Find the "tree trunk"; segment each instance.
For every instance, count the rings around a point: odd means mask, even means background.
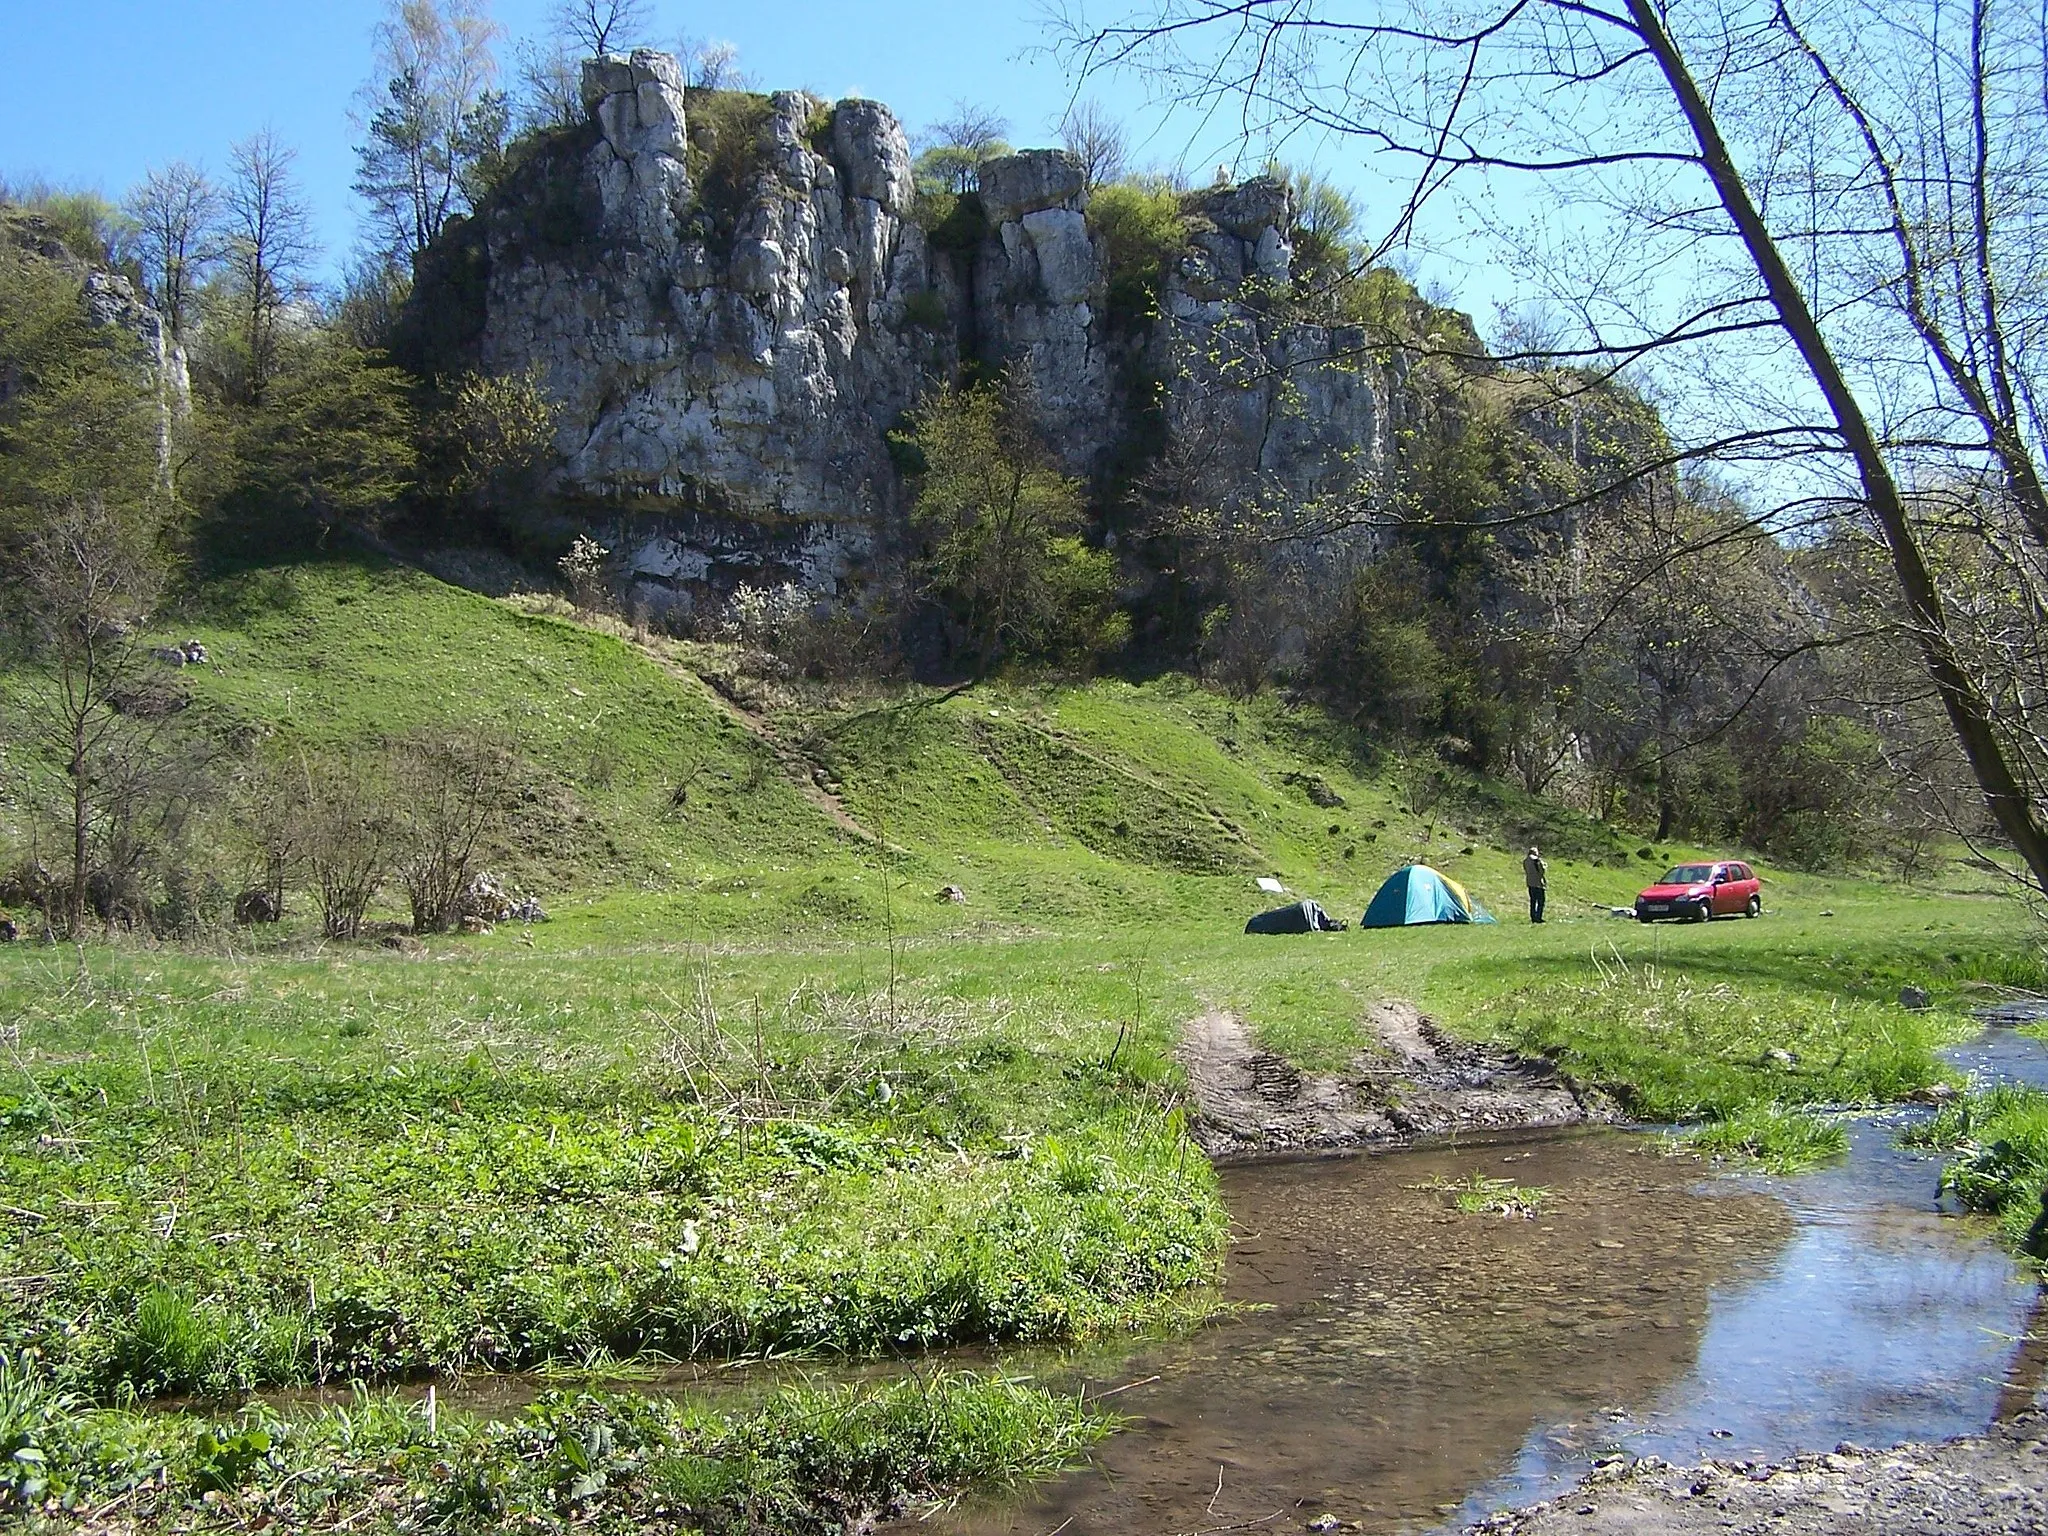
[[[1632,23],[1661,70],[1700,149],[1702,163],[1764,284],[1778,317],[1810,371],[1855,462],[1865,503],[1880,526],[1921,657],[1995,821],[2026,865],[2037,888],[2048,892],[2048,837],[1997,732],[1988,700],[1957,652],[1949,632],[1944,607],[1911,523],[1905,501],[1864,412],[1752,199],[1708,105],[1651,0],[1625,0]]]
[[[76,938],[83,928],[89,858],[90,797],[81,718],[74,727],[74,751],[69,765],[72,782],[72,849],[70,886],[67,897],[66,938]]]

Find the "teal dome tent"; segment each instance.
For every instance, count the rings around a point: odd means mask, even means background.
[[[1373,897],[1360,923],[1365,928],[1442,923],[1491,923],[1495,920],[1469,896],[1461,885],[1426,865],[1410,864],[1392,874]]]

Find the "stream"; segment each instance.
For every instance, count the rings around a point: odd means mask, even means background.
[[[1806,1175],[1716,1174],[1643,1133],[1593,1131],[1353,1157],[1238,1164],[1220,1175],[1235,1229],[1226,1293],[1257,1308],[1236,1320],[1126,1355],[1010,1361],[1064,1390],[1111,1391],[1132,1427],[1102,1445],[1090,1465],[1044,1485],[916,1522],[958,1536],[1072,1536],[1300,1529],[1325,1515],[1363,1532],[1436,1532],[1562,1492],[1608,1455],[1772,1460],[1849,1441],[1870,1446],[1972,1433],[2033,1403],[2048,1376],[2043,1293],[1977,1221],[1942,1211],[1934,1198],[1940,1160],[1899,1148],[1897,1133],[1924,1109],[1855,1118],[1848,1157]],[[1975,1077],[2048,1084],[2048,1047],[2005,1027],[2021,1017],[1994,1017],[1984,1036],[1949,1055]],[[1534,1217],[1461,1214],[1447,1188],[1476,1174],[1549,1191]]]
[[[1432,1145],[1403,1151],[1226,1164],[1219,1177],[1234,1226],[1224,1291],[1244,1309],[1232,1319],[1169,1340],[1113,1340],[1086,1350],[957,1351],[949,1361],[1032,1376],[1054,1390],[1103,1398],[1131,1421],[1084,1466],[1051,1481],[896,1523],[891,1536],[1199,1536],[1341,1527],[1370,1534],[1452,1532],[1497,1510],[1555,1496],[1608,1456],[1771,1461],[1848,1442],[1869,1446],[1974,1433],[2035,1403],[2048,1381],[2048,1297],[1978,1220],[1944,1209],[1935,1196],[1942,1159],[1899,1147],[1898,1133],[1928,1110],[1908,1107],[1847,1118],[1849,1155],[1814,1172],[1786,1177],[1719,1171],[1639,1130],[1584,1129]],[[1981,1085],[2012,1080],[2048,1089],[2048,1045],[2010,1027],[2048,1016],[2047,1002],[1986,1012],[1986,1032],[1946,1055]],[[644,1390],[745,1396],[807,1369],[694,1366],[646,1383]],[[1462,1213],[1453,1190],[1476,1176],[1545,1191],[1532,1216]],[[514,1411],[545,1385],[531,1377],[483,1377],[452,1385],[448,1403],[486,1412]],[[854,1378],[901,1372],[902,1361],[820,1372]]]

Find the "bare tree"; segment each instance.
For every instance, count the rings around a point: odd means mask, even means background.
[[[585,55],[599,55],[628,51],[643,44],[649,23],[650,9],[645,0],[565,0],[555,11],[555,28],[564,41]]]
[[[737,45],[727,40],[695,37],[686,33],[677,41],[678,57],[689,85],[706,90],[743,90],[752,88],[752,76],[739,66],[740,51]]]
[[[147,172],[125,201],[125,210],[135,225],[134,248],[141,265],[146,287],[174,342],[182,343],[191,331],[197,294],[219,257],[220,196],[203,172],[181,160]]]
[[[397,874],[410,902],[414,932],[438,932],[453,925],[476,870],[476,860],[485,842],[503,829],[512,785],[513,756],[501,741],[483,732],[425,733],[398,742],[392,754],[392,775],[396,808]]]
[[[494,88],[497,72],[494,48],[502,30],[479,0],[387,0],[386,13],[373,32],[374,80],[362,90],[364,140],[357,148],[358,174],[353,189],[365,200],[387,254],[407,263],[437,237],[449,218],[469,206],[477,167],[500,152],[509,119],[505,96]]]
[[[323,932],[332,939],[358,938],[369,907],[390,876],[397,851],[397,834],[392,810],[390,778],[385,753],[365,747],[347,747],[299,756],[298,788],[301,813],[301,842],[322,906]]]
[[[1255,133],[1348,138],[1412,169],[1397,213],[1372,256],[1408,240],[1427,208],[1468,177],[1538,177],[1557,194],[1566,227],[1520,246],[1528,270],[1573,317],[1576,342],[1539,360],[1579,365],[1593,387],[1624,368],[1665,378],[1680,441],[1664,463],[1695,455],[1747,466],[1779,490],[1773,525],[1866,528],[1882,547],[1896,614],[1991,816],[2037,888],[2048,890],[2048,761],[2034,753],[2033,705],[2006,686],[1997,649],[1973,648],[1958,626],[1968,597],[1944,583],[1940,523],[1913,494],[1930,475],[1987,484],[1984,519],[2008,522],[2037,548],[2048,541],[2039,404],[2048,294],[2039,279],[2048,245],[2048,181],[2042,178],[2048,15],[2012,0],[1837,4],[1808,0],[1715,0],[1685,9],[1644,0],[1506,0],[1465,13],[1433,0],[1396,0],[1363,17],[1331,0],[1259,0],[1215,8],[1197,0],[1159,0],[1127,23],[1064,28],[1084,70],[1127,64],[1151,71],[1181,100],[1240,110]]]
[[[292,168],[297,154],[266,129],[231,147],[233,174],[225,193],[226,225],[225,265],[232,280],[241,376],[236,391],[246,403],[258,403],[280,367],[280,343],[290,307],[303,295],[305,272],[315,252],[308,209]]]
[[[925,190],[960,195],[976,189],[981,163],[1010,150],[1005,138],[1009,125],[1000,115],[962,100],[956,102],[950,115],[932,124],[918,138],[924,147],[915,162],[916,179]]]
[[[70,503],[47,521],[26,544],[7,592],[16,638],[33,664],[22,671],[18,705],[24,736],[61,786],[55,818],[67,852],[60,910],[49,913],[53,926],[66,936],[80,932],[88,909],[90,888],[111,830],[135,817],[134,799],[145,792],[160,761],[156,748],[173,711],[153,700],[148,673],[153,663],[134,637],[159,595],[166,573],[149,519],[121,514],[96,500]]]
[[[1123,124],[1093,99],[1075,103],[1059,125],[1060,144],[1081,161],[1087,185],[1092,187],[1118,181],[1129,171],[1129,140]]]
[[[934,122],[925,136],[929,142],[953,147],[984,156],[1003,143],[1009,131],[1008,122],[1001,114],[962,99],[956,101],[949,115]]]

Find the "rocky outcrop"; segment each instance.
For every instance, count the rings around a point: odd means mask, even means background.
[[[420,264],[411,320],[418,362],[436,372],[469,365],[497,373],[537,367],[563,409],[549,539],[588,529],[619,554],[644,599],[684,604],[747,579],[845,598],[900,547],[907,501],[888,436],[923,393],[971,365],[1028,370],[1045,436],[1071,472],[1102,482],[1143,429],[1151,443],[1201,436],[1231,483],[1299,498],[1369,481],[1384,467],[1390,374],[1358,333],[1287,319],[1292,204],[1285,184],[1265,179],[1213,190],[1189,201],[1190,245],[1165,276],[1159,314],[1135,325],[1110,315],[1107,246],[1090,224],[1082,167],[1064,151],[1030,150],[987,163],[979,185],[940,227],[920,227],[905,134],[879,103],[687,90],[667,54],[591,59],[582,74],[588,122],[549,141],[470,219],[457,222]]]
[[[93,324],[130,338],[156,384],[160,403],[159,454],[168,463],[171,433],[189,415],[191,404],[190,374],[186,353],[156,310],[128,276],[87,261],[71,250],[46,218],[36,213],[0,209],[0,242],[64,269],[80,284],[83,303]],[[4,376],[0,376],[0,401],[5,399],[10,387]]]

